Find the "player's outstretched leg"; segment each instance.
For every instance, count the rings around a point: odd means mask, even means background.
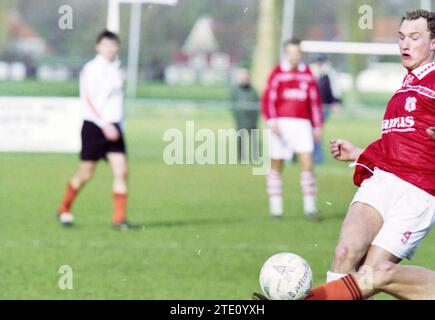
[[[383,221],[382,217],[376,209],[364,203],[356,202],[351,205],[343,223],[338,243],[333,260],[332,270],[327,273],[327,282],[336,280],[345,275],[356,271],[361,264],[373,240],[383,225]]]
[[[348,274],[341,278],[330,282],[314,289],[310,291],[309,295],[304,300],[359,300],[363,298],[362,293],[358,285],[357,279],[354,275]]]
[[[435,300],[435,272],[418,266],[402,266],[389,262],[384,262],[374,267],[374,288],[378,290],[392,295],[399,299],[416,300]]]
[[[92,177],[96,166],[96,162],[92,161],[80,161],[79,164],[78,169],[68,184],[61,202],[58,209],[58,216],[60,221],[63,226],[69,227],[73,225],[73,215],[71,211],[73,203],[77,196],[80,190]]]
[[[350,274],[344,274],[341,278],[330,281],[321,286],[311,290],[306,300],[355,300],[368,299],[380,291],[384,284],[388,283],[390,276],[387,271],[386,264],[391,265],[395,265],[390,262],[383,262],[378,265],[373,267],[368,265],[361,266],[358,272],[354,272]]]
[[[435,272],[421,267],[413,266],[402,266],[385,260],[374,267],[363,265],[357,273],[349,274],[338,280],[333,281],[316,288],[312,290],[306,300],[348,300],[367,299],[379,292],[385,292],[399,299],[410,300],[435,300]]]

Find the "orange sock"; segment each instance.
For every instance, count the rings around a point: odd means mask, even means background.
[[[75,189],[71,184],[68,184],[67,188],[65,191],[64,197],[58,210],[60,214],[61,213],[65,213],[70,212],[72,205],[73,202],[79,191],[79,189]]]
[[[126,218],[127,198],[127,194],[115,193],[113,195],[114,206],[113,223],[117,224],[125,222]]]
[[[342,278],[338,280],[332,281],[317,288],[313,289],[305,300],[361,300],[362,298],[360,289],[356,281],[353,276],[349,274]]]

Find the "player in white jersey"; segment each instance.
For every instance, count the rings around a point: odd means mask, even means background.
[[[108,31],[104,31],[98,36],[96,44],[97,56],[85,65],[80,75],[80,95],[83,107],[83,125],[81,133],[82,147],[78,169],[69,182],[63,199],[58,210],[59,220],[65,226],[73,226],[73,215],[71,211],[72,204],[80,190],[92,177],[97,163],[100,159],[106,159],[110,164],[113,174],[113,215],[112,224],[115,229],[123,230],[138,227],[126,221],[127,199],[127,167],[126,148],[123,135],[123,88],[124,76],[118,57],[120,41],[117,35]]]

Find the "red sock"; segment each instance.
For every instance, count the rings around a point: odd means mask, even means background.
[[[361,300],[362,298],[360,289],[354,277],[350,274],[338,280],[332,281],[317,288],[313,289],[305,300]]]
[[[71,184],[68,184],[67,188],[66,188],[64,196],[62,201],[58,210],[60,214],[70,212],[73,202],[79,191],[79,189],[75,189]]]
[[[113,195],[114,206],[113,221],[114,224],[117,224],[125,222],[126,218],[127,198],[127,194],[115,193]]]

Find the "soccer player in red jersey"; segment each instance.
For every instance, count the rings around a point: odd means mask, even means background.
[[[92,178],[97,162],[101,159],[107,159],[112,169],[114,178],[113,183],[113,201],[114,209],[112,222],[115,229],[123,230],[138,227],[126,221],[127,199],[127,167],[126,148],[124,140],[122,124],[123,118],[123,88],[124,77],[118,58],[120,41],[117,35],[108,31],[104,31],[97,37],[96,49],[97,53],[96,57],[85,65],[80,76],[80,94],[83,106],[83,116],[84,120],[81,133],[82,147],[78,169],[69,182],[61,203],[58,209],[59,219],[63,226],[73,226],[73,215],[71,211],[72,204],[80,190]]]
[[[372,266],[363,266],[359,268],[358,272],[354,272],[334,281],[328,283],[312,290],[306,300],[346,300],[367,299],[379,292],[385,292],[399,299],[428,300],[435,300],[435,272],[421,267],[413,266],[401,266],[390,261],[385,261]],[[358,157],[365,151],[344,140],[331,140],[331,153],[335,159],[343,161],[358,161]],[[425,130],[431,138],[435,141],[434,127],[430,127]]]
[[[363,150],[353,147],[348,141],[332,141],[331,151],[337,160],[353,160],[357,158],[354,181],[360,187],[351,203],[342,227],[332,266],[332,270],[328,272],[327,281],[332,281],[357,271],[362,264],[375,269],[382,264],[397,263],[405,258],[410,259],[435,222],[435,140],[431,138],[434,134],[435,114],[435,13],[422,10],[416,10],[405,14],[402,18],[398,34],[402,64],[408,71],[401,87],[389,101],[382,123],[382,137]]]
[[[262,114],[272,132],[270,139],[270,155],[272,160],[271,169],[267,176],[267,192],[269,196],[270,213],[272,217],[280,217],[283,213],[282,182],[281,174],[283,169],[284,160],[291,160],[296,152],[301,168],[300,183],[303,195],[303,205],[305,213],[308,218],[319,219],[316,203],[317,186],[313,170],[313,156],[314,140],[318,142],[321,138],[323,120],[322,119],[322,109],[319,91],[316,80],[307,65],[302,62],[302,54],[299,40],[293,39],[283,43],[284,61],[274,68],[269,77],[267,86],[262,96]]]
[[[401,266],[397,264],[404,258],[410,259],[435,222],[435,62],[435,13],[422,10],[416,10],[405,14],[402,18],[398,35],[402,63],[408,72],[404,79],[402,86],[389,101],[382,123],[382,137],[368,146],[365,150],[356,147],[346,140],[331,140],[331,153],[336,160],[345,161],[355,161],[354,183],[360,187],[351,203],[343,225],[333,261],[332,271],[328,272],[326,284],[312,290],[307,299],[315,300],[358,299],[367,298],[381,291],[402,299],[435,299],[435,272],[415,266]],[[261,295],[255,294],[254,298],[261,298]]]
[[[305,300],[350,300],[367,299],[380,292],[387,293],[399,299],[416,300],[435,300],[435,272],[428,269],[416,266],[402,266],[389,261],[386,261],[375,264],[374,266],[364,265],[359,268],[358,271],[352,272],[340,278],[327,283],[311,290]],[[331,153],[336,160],[343,161],[360,161],[359,158],[364,151],[363,149],[356,147],[348,141],[344,140],[330,140]],[[428,127],[425,132],[435,141],[435,127]],[[268,300],[264,295],[254,292],[252,298],[255,300]],[[355,178],[360,179],[360,175],[356,174]]]

